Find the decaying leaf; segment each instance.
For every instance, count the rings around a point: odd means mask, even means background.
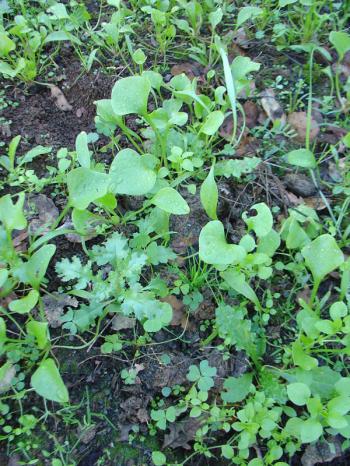
[[[307,446],[301,460],[302,466],[313,466],[319,464],[327,463],[338,457],[342,455],[343,453],[341,442],[337,437],[333,437],[325,441],[321,441],[311,444]]]
[[[183,302],[179,300],[176,296],[172,295],[170,295],[161,299],[162,302],[165,302],[171,305],[173,312],[173,316],[172,320],[170,324],[171,326],[175,326],[182,325],[184,320],[185,315],[184,310],[184,306]]]
[[[46,196],[42,194],[35,195],[29,195],[26,200],[24,206],[25,213],[27,218],[32,219],[29,222],[29,230],[30,234],[35,235],[42,235],[48,232],[53,223],[55,222],[59,215],[59,211],[52,200]]]
[[[55,103],[58,108],[63,111],[71,111],[73,107],[69,104],[65,96],[61,90],[61,89],[54,85],[49,85],[51,92],[51,96],[55,99]]]
[[[265,112],[271,121],[274,122],[277,120],[280,120],[281,124],[284,125],[286,124],[286,116],[280,104],[276,98],[274,90],[271,88],[266,88],[261,94],[261,104]]]
[[[303,142],[305,141],[307,125],[307,112],[292,112],[288,117],[288,122],[292,128],[296,131],[295,139],[299,142]],[[311,142],[315,140],[320,130],[319,125],[314,116],[311,117],[310,140]]]
[[[116,331],[120,331],[121,330],[134,328],[136,321],[136,319],[121,315],[122,314],[117,314],[113,317],[112,322],[112,329]]]
[[[191,80],[192,80],[196,77],[200,76],[201,73],[198,67],[199,65],[195,63],[185,62],[183,63],[177,64],[171,67],[171,73],[174,77],[183,73]]]
[[[3,365],[0,369],[0,393],[6,392],[11,386],[12,381],[16,373],[16,369],[15,368],[12,364],[8,362]]]
[[[169,447],[174,449],[180,447],[188,450],[192,448],[191,447],[188,442],[192,441],[195,437],[196,432],[201,426],[204,421],[203,417],[199,418],[187,418],[182,421],[169,424],[170,433],[166,435],[164,439],[163,448]]]
[[[48,294],[43,297],[43,303],[46,317],[49,324],[51,328],[59,328],[62,324],[61,317],[64,311],[64,308],[69,306],[76,308],[79,304],[77,299],[69,295],[56,293],[53,293],[49,295]]]
[[[242,27],[243,28],[239,28],[235,33],[233,37],[233,42],[240,47],[241,47],[244,49],[248,49],[251,47],[252,43],[248,38],[246,32],[244,28]]]
[[[285,176],[284,180],[285,186],[286,184],[287,189],[297,196],[306,197],[310,197],[316,193],[316,188],[314,184],[310,178],[302,174],[296,173],[290,173]]]

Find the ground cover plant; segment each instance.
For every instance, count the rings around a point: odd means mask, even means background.
[[[0,0],[0,464],[61,466],[178,465],[313,466],[319,464],[348,465],[350,460],[350,224],[350,58],[349,3],[323,0],[140,0],[56,1]]]

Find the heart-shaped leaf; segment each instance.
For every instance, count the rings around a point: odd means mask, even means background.
[[[48,400],[55,401],[61,403],[65,403],[69,401],[68,391],[61,377],[54,360],[49,358],[41,362],[39,366],[33,374],[31,378],[31,385],[38,394]]]
[[[149,192],[153,187],[156,180],[156,173],[151,169],[147,163],[147,155],[142,156],[132,149],[124,149],[118,153],[111,165],[109,174],[111,183],[109,189],[109,191],[116,194],[139,195],[143,195]]]
[[[306,265],[310,270],[316,283],[319,282],[328,274],[340,266],[344,261],[344,256],[337,244],[336,240],[330,234],[325,234],[318,237],[310,243],[305,246],[304,247],[301,252],[304,258]]]
[[[122,78],[116,82],[112,90],[112,108],[115,114],[121,116],[131,114],[145,115],[147,112],[147,107],[148,99],[151,88],[150,80],[143,76],[132,76],[130,77]]]
[[[199,257],[205,262],[209,264],[222,265],[237,264],[244,260],[246,253],[244,248],[238,245],[228,244],[225,237],[224,226],[220,221],[215,220],[206,224],[201,231],[199,238]]]

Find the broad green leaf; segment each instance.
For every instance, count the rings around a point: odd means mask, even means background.
[[[208,16],[209,21],[212,28],[213,29],[215,29],[217,26],[222,20],[223,16],[223,12],[222,8],[219,8],[214,11],[210,12]]]
[[[86,209],[90,203],[102,197],[107,194],[110,180],[107,174],[95,171],[94,171],[84,167],[79,167],[69,172],[67,176],[67,184],[69,193],[69,197],[71,205],[76,208],[82,210]]]
[[[33,288],[38,289],[45,275],[48,265],[56,250],[56,245],[48,244],[43,246],[31,256],[29,260],[25,264],[25,272],[26,278],[25,282],[31,284]]]
[[[225,236],[224,227],[220,221],[215,220],[206,224],[202,229],[199,238],[199,255],[200,259],[209,264],[222,265],[227,265],[236,264],[242,262],[246,256],[245,249],[241,246],[227,243]]]
[[[222,124],[224,120],[224,116],[223,112],[219,111],[214,111],[210,113],[209,113],[206,118],[200,130],[203,133],[210,136],[214,135],[219,129]]]
[[[272,257],[277,250],[281,243],[280,234],[275,231],[276,230],[271,229],[269,233],[259,239],[257,247],[257,253],[261,254],[265,254],[269,256],[270,257]]]
[[[158,191],[156,195],[152,198],[151,203],[155,205],[166,212],[177,215],[185,215],[189,213],[190,209],[187,203],[183,197],[174,189],[170,187],[166,187]]]
[[[69,401],[68,391],[61,377],[58,369],[53,359],[49,358],[41,362],[39,366],[33,374],[31,378],[31,385],[38,394],[48,400],[55,401],[61,403],[65,403]]]
[[[109,173],[111,183],[109,189],[109,191],[116,194],[139,195],[143,195],[149,192],[153,187],[156,180],[156,173],[151,169],[147,163],[147,155],[142,156],[132,149],[122,149],[117,155],[112,162]]]
[[[215,180],[214,173],[214,169],[215,165],[213,165],[210,170],[208,175],[201,185],[200,196],[201,202],[207,214],[211,219],[216,220],[217,216],[216,210],[217,212],[218,196],[218,189]]]
[[[90,152],[88,146],[88,142],[87,135],[85,131],[83,131],[77,136],[75,145],[76,149],[77,159],[81,167],[90,168]]]
[[[323,431],[322,425],[315,419],[307,419],[306,421],[302,421],[302,423],[300,429],[300,438],[303,444],[304,443],[311,443],[316,441],[322,435]]]
[[[329,313],[333,321],[334,320],[341,319],[341,318],[346,316],[348,313],[348,308],[344,302],[339,301],[332,304],[329,310]]]
[[[316,367],[318,366],[318,360],[308,355],[305,351],[302,345],[299,341],[295,341],[292,345],[292,357],[295,365],[296,365],[307,371],[311,370]]]
[[[328,274],[339,267],[344,261],[344,256],[337,244],[336,240],[330,234],[323,234],[304,247],[301,252],[304,258],[306,265],[310,270],[316,283],[319,282]]]
[[[15,42],[11,39],[8,36],[5,32],[0,32],[0,57],[3,57],[8,55],[11,51],[15,50],[16,46]]]
[[[242,8],[241,8],[238,14],[237,18],[236,29],[237,29],[244,23],[250,19],[254,18],[262,14],[264,12],[261,8],[253,6],[247,6]]]
[[[339,57],[339,61],[343,60],[343,59],[345,55],[350,49],[350,35],[344,32],[332,31],[329,35],[329,39],[335,48],[337,52]]]
[[[152,460],[155,466],[162,466],[167,464],[167,460],[165,455],[161,452],[159,451],[156,451],[152,452]]]
[[[293,165],[305,168],[315,168],[317,165],[316,160],[313,153],[310,150],[306,149],[298,149],[292,151],[287,154],[286,155],[287,162],[292,165]]]
[[[0,288],[3,287],[3,286],[8,278],[8,270],[6,269],[0,269]]]
[[[31,162],[36,157],[50,153],[52,151],[52,147],[45,147],[40,145],[35,147],[26,153],[25,154],[24,156],[17,159],[17,164],[18,166],[22,166],[23,164]]]
[[[146,77],[140,76],[131,76],[133,77],[122,78],[116,82],[112,90],[112,107],[115,114],[121,116],[131,114],[145,115],[147,112],[147,107],[148,99],[151,88],[150,82]]]
[[[232,403],[236,403],[241,401],[245,399],[249,392],[252,381],[252,374],[247,373],[239,377],[228,377],[225,381],[223,387],[226,391],[221,393],[221,397],[225,402]]]
[[[264,236],[268,234],[272,230],[273,224],[273,218],[270,210],[268,206],[264,203],[259,203],[252,206],[251,209],[257,210],[257,215],[255,216],[248,217],[246,212],[243,213],[242,217],[247,226],[249,230],[253,230],[259,238]]]
[[[253,61],[248,57],[243,56],[239,55],[239,56],[235,57],[231,65],[231,70],[233,77],[236,82],[247,78],[247,75],[255,71],[259,71],[261,64]]]
[[[246,281],[244,274],[232,269],[227,270],[221,273],[221,274],[224,279],[228,285],[238,293],[241,294],[256,305],[259,309],[261,306],[258,297],[254,291]]]
[[[132,58],[136,64],[140,65],[144,64],[147,58],[145,54],[142,49],[139,48],[133,53]]]
[[[160,88],[163,84],[164,83],[162,75],[159,73],[151,70],[147,70],[142,73],[142,76],[146,77],[149,81],[151,85],[151,87],[155,89],[159,92],[160,90]]]
[[[48,34],[44,40],[44,44],[46,44],[52,42],[68,41],[81,45],[81,42],[77,37],[70,33],[62,30],[58,31],[55,31]]]
[[[24,229],[27,225],[27,221],[25,217],[23,212],[23,208],[25,197],[24,191],[18,194],[18,200],[14,205],[10,193],[0,198],[0,220],[8,231],[16,230],[20,230]]]
[[[9,309],[13,312],[15,312],[21,314],[25,314],[29,312],[34,308],[37,303],[39,298],[39,294],[37,290],[31,290],[26,296],[20,299],[15,300],[11,301],[9,305]]]
[[[47,345],[49,341],[48,323],[46,322],[41,322],[33,320],[29,321],[26,326],[27,332],[28,334],[34,336],[36,340],[37,345],[39,349],[44,349]]]
[[[302,406],[306,404],[311,395],[311,392],[309,388],[306,384],[295,382],[297,383],[292,383],[287,386],[287,391],[288,397],[294,404],[298,406]]]

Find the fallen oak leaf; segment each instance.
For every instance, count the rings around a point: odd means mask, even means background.
[[[292,112],[288,117],[288,122],[291,127],[296,131],[295,139],[299,142],[304,142],[306,137],[307,125],[307,120],[308,120],[306,112]],[[319,125],[314,116],[311,117],[310,138],[311,142],[315,140],[320,130]]]
[[[61,89],[54,85],[49,85],[51,91],[51,95],[56,101],[55,103],[58,108],[63,111],[71,111],[73,107],[69,104],[65,96],[61,90]]]

